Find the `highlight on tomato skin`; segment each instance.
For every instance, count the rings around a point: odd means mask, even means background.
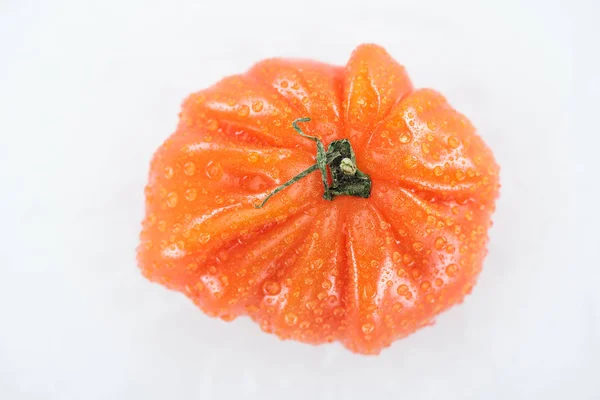
[[[148,279],[185,294],[206,314],[228,320],[248,315],[265,331],[280,337],[315,344],[338,342],[355,353],[376,354],[396,340],[432,323],[438,314],[461,301],[472,291],[487,252],[488,232],[499,191],[499,168],[491,152],[467,118],[452,108],[441,94],[431,89],[414,89],[404,67],[377,45],[360,45],[352,54],[345,68],[307,60],[270,59],[258,63],[245,73],[228,77],[209,88],[192,94],[184,101],[177,129],[153,155],[146,193],[146,210],[137,255],[139,268]],[[354,188],[368,178],[370,186],[357,192]],[[351,147],[339,147],[345,138]]]

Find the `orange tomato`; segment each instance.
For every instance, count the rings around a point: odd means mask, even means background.
[[[188,295],[206,314],[228,320],[247,314],[263,328],[283,338],[316,344],[338,341],[354,352],[372,354],[431,322],[436,315],[464,299],[475,283],[486,254],[487,233],[499,188],[499,166],[469,120],[452,108],[443,96],[430,89],[414,89],[404,68],[377,45],[358,46],[345,68],[312,61],[271,59],[260,62],[244,74],[228,77],[210,88],[191,95],[184,103],[178,127],[153,156],[146,192],[146,212],[138,254],[138,263],[145,277]],[[318,162],[327,163],[276,193],[260,206],[269,193]],[[333,149],[346,138],[356,156]],[[360,177],[359,195],[347,191]],[[296,126],[315,140],[300,135],[291,124],[304,117]],[[324,146],[317,153],[316,138]]]

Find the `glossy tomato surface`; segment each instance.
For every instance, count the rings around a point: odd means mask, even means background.
[[[158,150],[152,161],[146,193],[146,212],[138,254],[138,263],[145,277],[188,295],[205,313],[228,320],[247,314],[265,330],[281,337],[315,344],[338,341],[354,352],[372,354],[433,321],[434,316],[464,299],[475,283],[486,254],[487,233],[499,188],[499,168],[490,151],[467,118],[452,108],[441,94],[429,89],[414,89],[404,68],[377,45],[362,45],[355,50],[345,68],[306,60],[268,59],[257,64],[244,74],[228,77],[212,87],[193,94],[184,102],[177,129]],[[305,133],[320,138],[326,146],[338,139],[348,139],[356,152],[356,166],[373,180],[369,199],[345,196],[323,200],[324,187],[316,171],[273,196],[262,208],[255,208],[272,190],[315,163],[315,143],[299,135],[291,126],[300,117],[312,118],[301,126]]]

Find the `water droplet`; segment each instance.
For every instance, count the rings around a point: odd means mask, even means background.
[[[332,283],[328,280],[326,280],[321,284],[323,285],[321,285],[323,289],[328,290],[332,287]]]
[[[359,97],[356,102],[361,106],[367,105],[366,104],[366,102],[365,98],[361,97]]]
[[[393,261],[397,263],[398,262],[401,260],[401,254],[398,252],[394,252],[392,257]]]
[[[403,257],[403,263],[408,266],[410,266],[414,264],[415,262],[414,258],[409,254],[405,254]]]
[[[217,270],[215,266],[210,266],[208,269],[209,274],[213,274],[212,275],[216,274]]]
[[[229,284],[229,280],[228,276],[224,275],[220,277],[220,280],[223,285],[226,286]]]
[[[214,131],[218,129],[219,127],[219,123],[215,120],[209,120],[207,123],[207,129],[210,131]]]
[[[445,246],[447,242],[445,238],[443,237],[437,237],[434,243],[436,249],[438,250],[442,250]]]
[[[397,312],[401,311],[404,307],[402,303],[397,302],[392,306],[392,310],[396,312]]]
[[[409,143],[411,140],[412,139],[410,134],[407,132],[402,132],[399,137],[399,141],[404,144]]]
[[[297,315],[293,313],[289,312],[290,313],[286,313],[284,317],[285,319],[285,321],[288,325],[293,326],[297,323],[298,319]]]
[[[189,188],[185,193],[185,196],[188,201],[192,201],[196,199],[197,195],[197,190],[193,188]]]
[[[400,295],[404,295],[408,290],[408,286],[403,284],[401,285],[399,285],[397,289],[397,293]]]
[[[445,222],[447,226],[451,226],[453,225],[455,221],[453,217],[450,217],[446,218]]]
[[[465,172],[461,170],[457,170],[455,174],[457,180],[461,181],[462,180],[465,178]]]
[[[474,215],[472,210],[468,210],[465,214],[465,218],[469,221],[471,221],[472,220]]]
[[[195,173],[195,164],[192,162],[186,162],[184,166],[184,173],[189,176],[193,176]]]
[[[288,88],[289,84],[287,81],[283,80],[280,84],[281,88]]]
[[[454,136],[450,136],[447,141],[450,148],[455,149],[459,147],[460,143],[459,139],[458,138]]]
[[[174,176],[174,172],[172,167],[166,167],[164,171],[164,175],[166,179],[170,179]]]
[[[443,285],[443,280],[440,278],[436,278],[434,282],[435,285],[439,287]]]
[[[369,323],[366,323],[362,325],[361,329],[364,334],[369,334],[373,332],[375,328],[373,324]]]
[[[404,160],[404,166],[410,169],[411,169],[415,168],[418,164],[418,162],[417,158],[413,155],[408,155]]]
[[[427,295],[425,301],[426,299],[426,302],[431,304],[435,302],[435,298],[434,294],[431,293]]]
[[[424,247],[423,243],[419,242],[414,242],[413,245],[413,249],[416,251],[422,251]]]
[[[417,279],[421,278],[422,275],[420,270],[416,268],[413,268],[412,270],[412,274],[413,278]]]
[[[447,276],[452,277],[456,276],[457,272],[458,272],[458,268],[456,264],[451,264],[447,266],[445,271]]]
[[[205,244],[209,242],[211,238],[211,237],[209,234],[203,233],[199,235],[199,239],[198,239],[201,244]]]
[[[254,152],[250,152],[248,155],[248,161],[254,163],[258,161],[259,160],[259,156],[258,153]]]
[[[220,163],[211,161],[207,164],[206,169],[206,175],[210,178],[214,180],[219,180],[221,179],[223,175],[223,171],[221,167]]]
[[[436,123],[432,121],[428,121],[427,124],[428,128],[433,131],[433,130],[437,129],[437,127]]]
[[[177,204],[178,200],[178,196],[177,193],[173,192],[172,192],[167,195],[167,204],[170,208],[174,208]]]
[[[148,223],[151,227],[152,226],[155,224],[157,218],[155,214],[153,213],[152,213],[148,215]]]
[[[310,300],[306,302],[305,307],[309,310],[313,310],[315,309],[317,305],[317,301],[315,300]]]
[[[276,295],[281,291],[281,287],[279,283],[274,281],[268,281],[263,285],[263,289],[266,295]]]
[[[242,105],[238,108],[237,113],[238,115],[244,117],[248,115],[250,110],[248,106],[246,105]]]
[[[306,329],[310,326],[310,322],[306,321],[302,321],[299,325],[300,328],[302,329]]]
[[[430,289],[431,285],[429,281],[425,281],[421,283],[421,290],[426,291]]]
[[[342,316],[345,312],[343,308],[339,307],[338,307],[333,310],[334,315],[338,317]]]
[[[421,144],[421,149],[424,154],[429,154],[430,150],[430,146],[429,144],[424,142],[424,143]]]
[[[433,171],[436,176],[440,176],[442,175],[444,171],[442,167],[440,166],[436,166]]]
[[[162,220],[160,220],[157,226],[159,231],[164,232],[166,229],[167,224],[166,221]]]
[[[258,113],[259,112],[263,109],[263,102],[261,101],[254,101],[252,104],[252,109],[253,111]]]
[[[453,254],[454,253],[456,249],[454,245],[450,244],[449,243],[446,247],[445,251],[449,254]]]
[[[366,299],[370,299],[374,297],[376,293],[375,289],[371,283],[367,282],[364,286],[363,289],[363,298]]]

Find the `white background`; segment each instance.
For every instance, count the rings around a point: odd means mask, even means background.
[[[125,1],[50,1],[0,0],[0,399],[228,399],[235,395],[249,399],[600,399],[600,259],[594,254],[600,247],[598,148],[600,141],[600,62],[598,54],[600,7],[598,1],[448,1],[301,1]],[[273,56],[306,57],[343,65],[354,47],[361,42],[379,42],[408,69],[417,87],[434,87],[471,118],[501,164],[502,191],[491,235],[490,251],[479,283],[466,303],[438,317],[437,324],[397,343],[377,357],[355,356],[337,344],[317,347],[282,341],[264,333],[246,318],[227,323],[204,316],[185,297],[143,280],[134,261],[143,209],[143,189],[151,154],[174,129],[180,102],[188,93],[210,85],[223,76],[243,71],[260,59]]]

